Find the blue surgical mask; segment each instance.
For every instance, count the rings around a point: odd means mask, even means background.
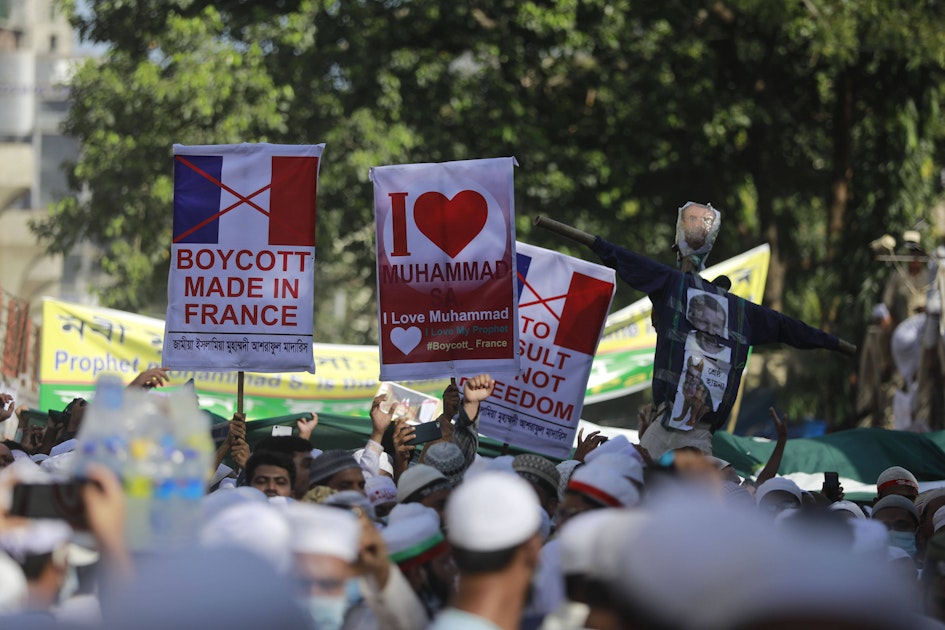
[[[312,628],[316,630],[340,630],[344,621],[345,614],[348,608],[348,599],[345,595],[335,596],[313,595],[304,598],[304,606],[308,611],[312,621]]]
[[[357,604],[363,600],[361,592],[358,578],[351,578],[346,581],[345,588],[345,597],[349,608]]]
[[[889,531],[888,534],[888,541],[890,546],[899,548],[907,552],[913,559],[917,553],[915,538],[915,534],[912,532]]]

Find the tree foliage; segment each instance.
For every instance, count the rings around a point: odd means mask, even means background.
[[[370,165],[516,155],[522,167],[515,173],[519,239],[587,256],[559,238],[532,230],[531,218],[543,213],[667,261],[676,208],[687,200],[710,201],[723,212],[723,231],[712,259],[720,259],[766,240],[774,250],[766,303],[856,341],[883,270],[871,262],[867,242],[886,232],[896,234],[924,217],[935,198],[943,158],[942,69],[945,65],[945,5],[935,1],[809,0],[787,3],[744,0],[645,3],[627,0],[487,0],[473,3],[436,0],[92,0],[90,14],[73,18],[85,38],[112,44],[104,59],[87,63],[77,74],[67,131],[82,140],[82,156],[69,170],[75,194],[61,202],[37,231],[58,252],[88,238],[103,248],[102,265],[116,281],[101,291],[105,303],[138,311],[162,306],[171,220],[170,145],[251,141],[327,143],[319,193],[318,283],[325,298],[316,319],[326,340],[367,343],[376,336]],[[841,411],[831,396],[845,381],[844,367],[832,364],[810,368],[822,413]],[[337,293],[348,301],[340,319],[331,318]],[[620,305],[640,296],[621,288]]]

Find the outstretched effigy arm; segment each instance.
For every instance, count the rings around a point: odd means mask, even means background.
[[[537,216],[534,221],[535,225],[552,231],[594,249],[607,265],[615,268],[622,279],[635,288],[650,293],[662,282],[658,279],[668,273],[680,273],[640,255],[608,243],[589,233],[543,216]],[[794,319],[767,308],[751,304],[749,311],[754,311],[757,336],[752,342],[759,343],[784,342],[799,348],[825,347],[852,356],[856,354],[857,349],[854,344],[834,337]],[[832,347],[831,339],[837,339],[836,348]]]

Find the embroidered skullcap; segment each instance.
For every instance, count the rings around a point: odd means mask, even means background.
[[[560,477],[554,463],[548,459],[539,455],[531,454],[519,454],[512,460],[512,467],[515,472],[530,482],[539,482],[547,485],[552,491],[556,493]]]
[[[454,487],[462,481],[466,466],[466,462],[461,449],[455,444],[448,442],[438,442],[427,447],[424,451],[424,462],[442,472]]]
[[[365,491],[372,505],[376,506],[380,504],[393,502],[397,502],[397,490],[396,486],[391,478],[384,476],[375,476],[366,480],[365,487]]]

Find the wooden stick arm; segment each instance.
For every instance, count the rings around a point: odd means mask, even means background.
[[[534,225],[540,227],[544,228],[576,241],[591,248],[595,241],[596,236],[583,231],[563,223],[539,215],[534,220]]]

